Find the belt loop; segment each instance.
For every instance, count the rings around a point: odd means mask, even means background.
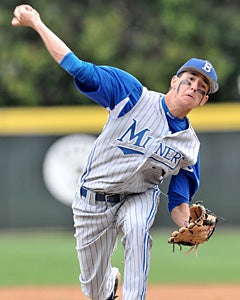
[[[105,197],[105,201],[106,209],[107,209],[109,205],[108,204],[107,197]]]
[[[86,198],[87,194],[87,189],[82,186],[80,188],[80,194],[81,196]]]
[[[107,208],[109,206],[108,195],[105,195],[105,202]]]

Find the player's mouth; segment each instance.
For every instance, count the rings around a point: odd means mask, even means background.
[[[185,96],[189,98],[194,99],[194,96],[193,95],[188,93],[189,94],[185,94]]]

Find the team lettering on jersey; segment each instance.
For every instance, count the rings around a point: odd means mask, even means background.
[[[154,152],[156,155],[164,159],[164,164],[168,166],[171,169],[175,169],[175,168],[183,158],[183,155],[179,152],[172,148],[160,142],[158,149]]]
[[[130,141],[135,140],[135,141],[133,144],[133,145],[141,148],[145,148],[147,144],[152,138],[151,136],[144,137],[145,133],[151,131],[150,129],[146,128],[136,133],[136,126],[137,122],[134,118],[133,120],[133,122],[130,126],[121,137],[117,139],[118,141],[123,142],[124,138],[128,135],[128,132],[130,135],[128,140]]]
[[[132,123],[122,135],[122,136],[117,139],[120,142],[124,143],[124,145],[118,145],[118,148],[122,151],[124,155],[135,154],[144,155],[145,151],[144,150],[150,141],[154,138],[148,134],[151,130],[148,128],[144,128],[143,130],[136,132],[137,122],[134,118]],[[182,158],[183,160],[183,155],[175,149],[161,142],[159,142],[157,149],[153,152],[153,157],[156,161],[161,161],[164,160],[164,165],[166,165],[173,170],[179,163]],[[160,160],[157,158],[161,158]],[[134,150],[133,147],[131,147],[134,146]]]

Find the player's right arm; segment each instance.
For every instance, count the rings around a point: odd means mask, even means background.
[[[51,31],[42,21],[38,12],[29,5],[20,5],[15,8],[14,12],[14,16],[11,22],[13,26],[25,26],[30,27],[36,31],[40,36],[42,40],[50,54],[57,63],[60,63],[64,56],[71,51],[64,42]]]
[[[129,107],[123,111],[125,113],[132,108],[140,97],[142,92],[142,85],[136,78],[124,71],[111,67],[104,66],[102,67],[89,63],[83,61],[76,57],[64,42],[43,23],[38,12],[29,5],[20,5],[15,8],[12,23],[13,26],[25,26],[34,29],[40,36],[50,54],[57,63],[74,78],[76,85],[81,92],[99,104],[112,110],[113,110],[118,103],[128,97],[129,99]]]

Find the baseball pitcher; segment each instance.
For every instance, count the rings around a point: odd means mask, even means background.
[[[93,146],[84,174],[79,180],[72,206],[73,210],[77,253],[80,265],[80,282],[85,295],[94,300],[113,299],[117,298],[117,289],[119,277],[117,268],[111,266],[111,259],[119,234],[123,235],[121,240],[124,250],[124,280],[122,286],[123,300],[145,300],[152,240],[149,231],[154,221],[161,195],[159,186],[166,177],[171,177],[168,192],[168,204],[170,215],[178,227],[188,227],[190,216],[189,204],[199,187],[200,175],[199,148],[200,144],[187,116],[193,109],[205,104],[209,98],[209,94],[215,93],[218,89],[217,77],[214,67],[209,61],[196,58],[192,58],[180,67],[170,80],[170,87],[166,94],[148,90],[139,80],[125,71],[109,66],[98,66],[80,59],[43,23],[38,12],[29,5],[19,5],[14,11],[13,26],[29,26],[38,33],[53,59],[67,72],[72,76],[77,90],[108,110],[109,116],[106,125]],[[209,235],[209,227],[201,227],[202,233]]]

